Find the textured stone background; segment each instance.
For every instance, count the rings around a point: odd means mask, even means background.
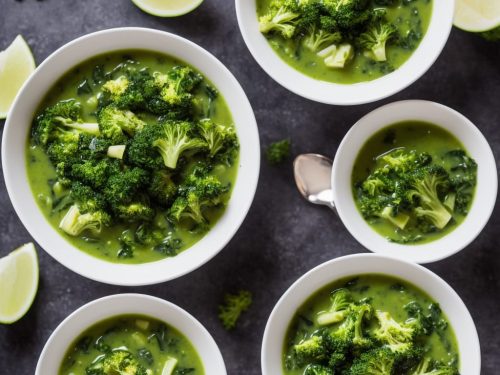
[[[294,187],[291,162],[280,168],[273,168],[263,162],[260,183],[252,209],[237,235],[217,257],[200,269],[175,281],[150,287],[126,288],[103,285],[83,278],[62,267],[39,248],[41,279],[37,300],[26,317],[12,326],[0,326],[0,374],[32,375],[44,344],[53,330],[72,311],[91,300],[114,293],[135,292],[151,294],[173,302],[188,310],[206,326],[220,346],[230,375],[256,375],[260,373],[260,344],[266,320],[277,300],[293,281],[312,267],[336,257],[365,251],[348,233],[336,217],[326,209],[311,206],[301,199]],[[288,136],[294,141],[293,154],[316,152],[333,156],[340,141],[351,125],[363,115],[382,104],[401,99],[425,99],[437,101],[456,109],[471,119],[483,131],[498,159],[500,154],[500,44],[489,43],[475,36],[454,29],[442,55],[430,71],[414,85],[396,96],[375,104],[346,108],[318,104],[301,98],[282,88],[264,73],[249,54],[238,29],[232,0],[207,0],[197,11],[178,19],[160,19],[143,13],[128,0],[88,0],[80,1],[54,0],[34,1],[0,0],[0,50],[5,48],[20,32],[32,47],[37,63],[41,63],[50,53],[71,40],[89,32],[120,26],[142,26],[173,32],[190,39],[213,53],[232,71],[247,93],[257,117],[262,145]],[[477,325],[482,346],[483,374],[498,374],[500,366],[500,326],[498,316],[500,309],[500,258],[498,252],[498,234],[500,230],[500,210],[498,206],[485,230],[471,246],[453,258],[428,266],[450,283],[466,302]],[[245,315],[238,329],[230,333],[223,331],[216,317],[216,307],[224,290],[233,290],[246,287],[255,293],[255,302],[250,312]],[[0,257],[31,238],[15,214],[1,179],[0,184]]]

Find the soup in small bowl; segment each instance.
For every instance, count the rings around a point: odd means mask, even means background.
[[[67,375],[109,374],[122,373],[141,375],[167,374],[186,374],[201,375],[214,373],[226,374],[225,366],[220,352],[212,337],[198,321],[182,309],[158,298],[136,294],[122,294],[107,297],[94,301],[78,309],[62,322],[47,341],[37,364],[36,375],[52,374]]]
[[[401,101],[384,106],[365,116],[354,125],[343,139],[337,151],[333,164],[331,184],[334,202],[338,215],[352,235],[364,246],[372,251],[421,263],[436,261],[452,255],[465,247],[476,238],[488,221],[496,201],[497,183],[496,164],[489,144],[477,128],[467,119],[457,112],[440,104],[424,101]]]
[[[263,375],[308,375],[344,373],[349,374],[390,374],[409,375],[434,372],[445,374],[467,373],[473,375],[480,375],[480,349],[476,329],[468,311],[458,295],[440,278],[426,269],[415,264],[375,254],[362,254],[343,257],[324,263],[304,275],[289,288],[277,303],[267,323],[264,335],[261,358]]]

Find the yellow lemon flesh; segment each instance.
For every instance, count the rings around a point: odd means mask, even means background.
[[[483,32],[492,30],[500,26],[500,0],[457,0],[456,5],[454,21],[455,26],[466,31],[475,32]]]
[[[5,257],[0,259],[0,323],[9,324],[16,322],[25,315],[31,306],[35,298],[38,287],[39,273],[37,253],[32,242],[22,246]]]
[[[12,104],[20,88],[32,73],[35,68],[35,62],[33,56],[29,47],[21,35],[18,35],[9,47],[0,53],[0,119],[6,118]]]

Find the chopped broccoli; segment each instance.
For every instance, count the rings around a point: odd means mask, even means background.
[[[371,16],[371,11],[368,9],[369,1],[365,0],[324,0],[323,3],[333,19],[335,20],[339,28],[344,29],[354,29],[370,20]]]
[[[334,371],[329,368],[325,366],[316,364],[310,364],[312,365],[308,365],[304,372],[304,375],[334,375]]]
[[[59,228],[71,236],[79,236],[83,231],[87,230],[94,234],[99,234],[101,231],[103,226],[109,225],[110,219],[109,215],[106,212],[100,211],[81,213],[78,205],[72,205],[59,224]]]
[[[235,132],[231,127],[227,127],[220,125],[215,124],[211,119],[205,119],[200,121],[198,125],[199,131],[202,137],[205,141],[208,146],[209,152],[212,157],[227,148],[232,147],[238,144],[237,138]]]
[[[174,122],[170,121],[163,124],[163,134],[153,142],[153,146],[157,148],[163,159],[165,166],[172,169],[176,168],[179,157],[186,151],[197,151],[202,148],[206,147],[206,143],[202,140],[191,135],[193,131],[191,123],[185,122]]]
[[[293,351],[296,361],[300,364],[304,364],[309,362],[314,361],[325,359],[326,355],[325,344],[323,337],[315,335],[307,339],[303,340],[297,344],[293,346]]]
[[[207,220],[203,212],[204,209],[222,204],[224,196],[228,192],[228,187],[224,186],[215,176],[205,174],[200,176],[193,172],[186,180],[179,189],[179,193],[178,197],[171,206],[169,214],[171,219],[175,222],[180,222],[184,219],[189,219],[198,224],[205,224]]]
[[[114,146],[109,146],[107,150],[107,156],[111,158],[119,159],[122,160],[126,149],[126,145],[112,145]]]
[[[328,32],[321,29],[317,31],[316,27],[312,27],[310,32],[308,36],[304,39],[304,46],[314,53],[321,49],[325,44],[329,44],[329,45],[338,43],[342,41],[342,34],[339,32]]]
[[[352,366],[347,373],[349,375],[392,375],[395,360],[395,356],[389,349],[385,349],[373,349],[370,351],[364,353],[355,359]]]
[[[99,135],[99,128],[97,123],[84,123],[80,116],[81,107],[80,103],[73,99],[61,101],[52,106],[46,108],[35,120],[35,124],[33,128],[33,137],[36,143],[45,147],[51,142],[55,140],[65,142],[77,139],[79,134],[83,133],[95,135]]]
[[[354,51],[352,45],[348,43],[343,43],[339,45],[333,44],[317,53],[318,57],[324,58],[324,62],[327,67],[332,68],[336,68],[340,69],[345,67],[347,63],[351,60],[354,55]]]
[[[99,114],[99,125],[102,135],[115,143],[122,143],[127,139],[125,134],[132,136],[137,132],[141,131],[144,127],[145,123],[137,117],[133,112],[126,110],[121,110],[113,106],[109,106],[101,110]]]
[[[145,369],[129,351],[120,349],[111,352],[100,357],[86,368],[86,374],[89,375],[153,375],[152,371]]]
[[[297,19],[300,15],[294,5],[290,6],[286,4],[277,9],[273,9],[267,14],[259,18],[259,28],[262,33],[266,34],[272,32],[276,32],[280,34],[285,38],[290,39],[295,34]],[[288,3],[292,3],[292,1],[288,1]]]
[[[235,328],[239,319],[241,314],[249,309],[252,303],[252,294],[248,291],[242,290],[235,294],[226,294],[224,297],[224,303],[219,306],[219,311],[218,315],[221,322],[225,329],[230,330]]]
[[[125,93],[125,92],[129,86],[129,82],[128,78],[124,76],[121,76],[114,80],[110,80],[103,84],[102,89],[110,93],[112,96],[117,97]]]
[[[268,161],[271,165],[278,165],[284,162],[290,156],[291,150],[291,143],[289,139],[283,139],[285,140],[278,141],[270,144],[266,151],[266,157]]]
[[[418,204],[414,211],[418,217],[424,217],[439,229],[443,229],[452,218],[451,214],[446,208],[441,201],[439,197],[438,190],[440,186],[447,183],[449,178],[447,172],[441,168],[426,168],[423,172],[419,173],[417,179],[416,177],[413,183],[413,190],[410,190],[409,197],[412,200],[417,200]]]
[[[331,298],[331,307],[326,311],[319,313],[317,317],[317,323],[321,326],[328,325],[342,321],[346,317],[349,312],[352,303],[352,299],[350,293],[347,289],[338,289],[332,293]]]
[[[424,357],[424,358],[413,371],[410,372],[409,375],[459,375],[457,369],[450,366],[444,366],[442,365],[434,366],[433,362],[430,357]]]
[[[411,348],[413,339],[418,332],[416,320],[411,319],[404,323],[399,323],[393,319],[391,315],[388,312],[376,311],[375,314],[379,323],[379,327],[373,331],[374,337],[386,344],[389,349],[394,352],[403,352]]]
[[[366,50],[370,52],[370,56],[371,56],[377,61],[387,61],[386,50],[386,44],[390,39],[397,31],[396,27],[392,24],[385,22],[377,22],[370,26],[368,30],[360,35],[358,39],[358,43]]]

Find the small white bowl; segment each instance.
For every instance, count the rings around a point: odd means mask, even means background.
[[[467,246],[478,236],[488,221],[493,211],[497,195],[497,170],[494,156],[488,142],[479,130],[470,120],[451,108],[430,101],[410,100],[397,102],[378,108],[361,119],[351,128],[342,141],[335,155],[332,172],[332,186],[334,202],[339,216],[350,233],[365,247],[371,251],[420,263],[427,263],[437,261],[453,255]],[[352,170],[359,151],[368,139],[383,128],[396,123],[410,120],[416,120],[434,124],[453,134],[464,146],[467,152],[478,163],[477,185],[470,211],[462,223],[454,230],[441,238],[428,243],[405,245],[390,242],[374,230],[363,218],[356,206],[352,191]]]
[[[115,316],[136,314],[143,315],[162,321],[173,327],[183,334],[191,343],[196,350],[202,362],[206,374],[226,375],[226,369],[222,355],[215,341],[202,324],[186,311],[171,303],[155,297],[139,294],[117,294],[93,301],[79,308],[65,319],[55,330],[49,338],[43,349],[37,364],[35,375],[58,374],[60,366],[68,349],[83,332],[95,324]]]
[[[5,126],[2,142],[2,163],[6,187],[15,210],[26,228],[41,247],[60,263],[73,271],[93,280],[116,285],[141,285],[158,283],[176,278],[196,269],[214,257],[231,239],[243,221],[252,203],[258,180],[260,164],[260,149],[258,132],[255,117],[246,95],[236,79],[224,65],[206,50],[187,40],[173,34],[144,28],[120,28],[96,32],[77,39],[60,48],[44,61],[22,88],[13,105]],[[217,88],[225,99],[232,114],[240,144],[240,153],[238,174],[226,211],[215,226],[197,243],[177,256],[155,262],[136,265],[115,264],[93,257],[70,244],[48,223],[36,202],[27,178],[26,148],[34,113],[47,92],[62,75],[73,67],[95,56],[114,51],[131,49],[150,50],[154,52],[170,55],[188,63],[205,75]]]
[[[277,82],[284,87],[298,95],[322,103],[340,105],[353,105],[373,102],[397,93],[407,87],[421,77],[435,62],[447,42],[452,26],[455,4],[455,0],[434,0],[432,15],[428,29],[419,46],[405,63],[393,72],[375,80],[353,84],[336,84],[315,79],[296,70],[281,59],[269,44],[264,35],[259,31],[259,27],[256,4],[256,0],[235,0],[236,9],[239,26],[245,42],[251,53],[263,70]]]
[[[287,330],[296,312],[307,299],[320,289],[342,278],[364,274],[382,274],[399,278],[416,286],[428,294],[432,299],[438,303],[454,330],[456,336],[460,358],[460,373],[470,375],[480,375],[481,363],[480,345],[476,329],[472,318],[465,305],[456,292],[442,279],[432,272],[419,265],[392,258],[374,254],[359,254],[338,258],[322,264],[307,273],[296,281],[284,294],[277,303],[270,316],[265,329],[261,355],[262,375],[277,375],[282,374],[282,351]]]

